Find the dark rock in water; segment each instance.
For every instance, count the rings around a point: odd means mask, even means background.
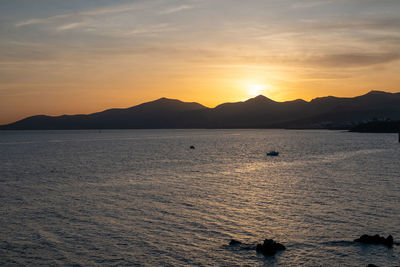
[[[240,241],[233,239],[229,242],[229,246],[237,248],[241,250],[255,250],[255,245],[247,244],[243,243]]]
[[[286,248],[285,246],[271,239],[265,239],[263,244],[258,244],[256,247],[256,251],[263,254],[265,256],[270,256],[275,255],[278,251],[283,250],[287,249]]]
[[[367,267],[379,267],[377,265],[373,264],[368,264]]]
[[[243,242],[239,241],[232,239],[229,244],[230,246],[241,245],[242,243]]]
[[[389,235],[386,239],[386,244],[388,247],[392,247],[394,243],[394,241],[392,235]]]
[[[390,234],[387,238],[382,237],[377,234],[373,236],[371,236],[364,234],[366,235],[362,235],[361,237],[354,240],[356,242],[358,242],[366,244],[381,244],[386,246],[390,249],[393,245],[393,238]]]
[[[190,146],[190,149],[195,149],[195,146],[191,145],[193,146]]]

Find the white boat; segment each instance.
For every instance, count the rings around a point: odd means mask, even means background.
[[[275,151],[271,151],[265,154],[268,156],[278,156],[279,154],[279,152]]]

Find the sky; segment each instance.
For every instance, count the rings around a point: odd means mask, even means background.
[[[237,102],[262,94],[276,101],[283,101],[301,98],[306,100],[327,95],[350,97],[364,94],[371,90],[400,92],[400,0],[136,0],[0,0],[0,125],[34,115],[86,114],[116,107],[123,108],[164,97],[196,102],[212,107],[224,102]]]

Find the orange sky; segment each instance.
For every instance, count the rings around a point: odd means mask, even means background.
[[[112,3],[104,0],[82,2],[76,0],[67,2],[55,0],[50,7],[45,0],[28,2],[17,0],[4,4],[0,12],[2,23],[0,29],[0,125],[32,115],[40,114],[57,115],[95,112],[114,107],[127,107],[162,97],[174,98],[186,101],[195,101],[210,107],[225,102],[242,101],[260,93],[279,102],[301,98],[306,100],[325,95],[346,96],[360,95],[372,90],[382,90],[390,92],[399,92],[400,49],[398,44],[400,39],[400,1],[322,0],[242,1],[172,0],[158,1],[154,0],[140,1],[117,0]]]

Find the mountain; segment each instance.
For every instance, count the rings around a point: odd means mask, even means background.
[[[198,110],[207,109],[205,106],[197,103],[186,103],[178,100],[174,100],[165,98],[162,98],[151,102],[145,103],[125,109],[111,109],[100,112],[87,115],[73,115],[51,116],[41,115],[29,117],[8,125],[0,126],[0,129],[13,129],[18,130],[22,129],[29,130],[35,130],[42,129],[44,130],[55,129],[59,130],[64,129],[124,129],[157,128],[174,128],[181,127],[186,128],[190,126],[182,123],[182,116],[187,112]]]
[[[213,109],[208,110],[208,118],[209,118],[207,126],[214,128],[267,128],[272,124],[300,117],[296,112],[303,109],[308,102],[301,100],[282,102],[276,102],[264,96],[261,95],[243,102],[231,103],[222,104]]]
[[[390,93],[379,91],[372,91],[364,95],[352,98],[341,98],[329,96],[329,97],[318,98],[311,101],[309,107],[309,116],[303,120],[297,121],[290,126],[295,127],[313,128],[314,126],[317,128],[348,128],[355,124],[363,121],[367,121],[379,119],[389,119],[398,120],[400,117],[400,93]]]
[[[379,91],[372,91],[364,95],[352,98],[343,98],[330,96],[313,99],[309,102],[300,99],[292,101],[277,102],[261,95],[243,102],[225,103],[213,108],[209,108],[197,103],[188,103],[177,100],[164,98],[125,109],[111,109],[96,113],[85,115],[66,115],[54,117],[42,115],[29,117],[7,125],[0,126],[2,130],[75,129],[129,129],[182,128],[284,128],[347,129],[361,122],[381,119],[400,120],[400,93],[390,93]]]

